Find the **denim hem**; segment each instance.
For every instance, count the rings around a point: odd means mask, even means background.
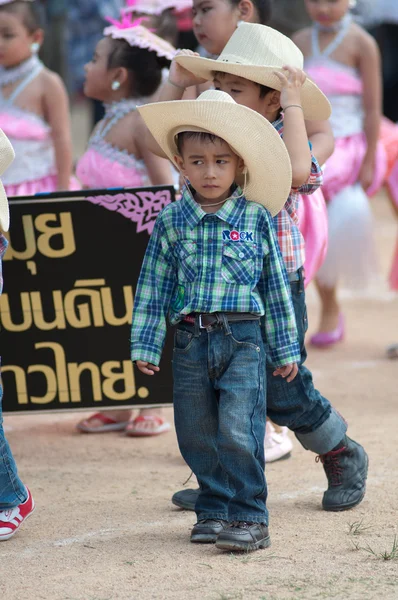
[[[196,512],[198,521],[209,519],[214,520],[221,520],[228,521],[228,516],[226,513],[204,512],[199,512],[201,513],[197,513]]]
[[[268,527],[268,519],[266,514],[262,515],[263,516],[255,515],[251,515],[240,514],[236,515],[230,515],[228,519],[229,522],[237,521],[244,522],[251,522],[260,524],[264,524]]]
[[[324,454],[331,451],[334,448],[342,441],[347,431],[347,423],[343,418],[333,407],[332,410],[326,421],[314,431],[305,434],[295,433],[298,440],[304,448],[318,454]]]
[[[19,505],[24,503],[28,499],[28,495],[27,492],[25,497],[21,497],[17,502],[18,503],[1,503],[0,501],[0,511],[7,510],[11,510],[18,507]],[[16,495],[19,496],[19,495],[16,491]]]

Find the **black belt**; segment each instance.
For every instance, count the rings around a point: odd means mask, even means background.
[[[224,314],[228,322],[232,322],[259,320],[261,316],[251,313],[232,313],[206,313],[202,314],[196,313],[192,313],[184,317],[183,321],[192,324],[198,323],[200,329],[205,329],[212,326],[217,325],[222,325],[222,320],[221,315]]]

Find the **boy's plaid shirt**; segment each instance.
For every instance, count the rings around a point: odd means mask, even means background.
[[[0,232],[0,294],[1,296],[3,286],[2,269],[2,258],[7,248],[8,244],[8,242],[4,235]]]
[[[134,304],[131,345],[131,357],[133,361],[140,360],[155,364],[159,363],[165,339],[167,316],[171,324],[176,324],[189,313],[233,312],[266,315],[264,320],[269,357],[276,367],[299,361],[300,355],[295,318],[286,271],[276,238],[271,214],[258,204],[246,201],[238,187],[229,199],[216,214],[205,213],[193,199],[186,188],[181,200],[169,205],[159,214],[146,251],[136,292]]]
[[[274,218],[274,222],[278,240],[288,273],[295,272],[304,264],[305,258],[305,242],[298,225],[299,222],[297,213],[301,194],[307,195],[313,193],[322,185],[323,179],[322,171],[315,157],[312,156],[311,172],[307,183],[299,188],[292,188],[288,199],[283,208]],[[277,120],[272,123],[282,138],[284,125],[282,116]]]

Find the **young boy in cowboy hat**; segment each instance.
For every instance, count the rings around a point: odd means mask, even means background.
[[[2,413],[2,387],[0,378],[0,541],[8,540],[15,534],[22,524],[34,511],[35,504],[30,492],[19,478],[16,465],[4,433]],[[7,197],[2,183],[0,180],[0,295],[2,290],[2,258],[6,250],[8,243],[2,231],[6,232],[9,228],[9,213]],[[15,155],[11,145],[4,133],[0,129],[0,177],[13,161]]]
[[[207,91],[196,100],[152,104],[138,108],[141,116],[163,150],[189,181],[181,200],[166,207],[158,217],[145,256],[136,292],[133,318],[131,356],[143,373],[151,375],[157,372],[166,333],[166,316],[176,328],[173,363],[175,425],[181,453],[198,478],[201,493],[196,504],[197,522],[191,533],[191,542],[214,543],[221,549],[253,550],[270,545],[266,504],[267,488],[264,474],[265,394],[265,353],[261,335],[261,318],[264,314],[269,350],[274,366],[274,374],[291,380],[295,377],[300,353],[287,276],[273,228],[272,218],[282,207],[291,185],[291,168],[287,151],[274,128],[256,112],[237,104],[224,92]],[[258,155],[258,145],[261,140],[267,143],[266,157]],[[245,178],[243,190],[234,183],[240,174]]]
[[[293,382],[271,376],[273,369],[271,361],[267,360],[267,414],[277,425],[289,427],[304,447],[320,455],[328,481],[328,488],[324,494],[322,505],[325,510],[338,511],[350,509],[361,502],[365,494],[368,465],[368,458],[364,448],[346,435],[347,423],[314,386],[311,372],[305,367],[306,353],[304,338],[308,326],[304,287],[304,241],[299,229],[297,211],[301,193],[310,194],[321,184],[321,171],[314,154],[324,162],[329,156],[324,133],[311,135],[312,153],[308,141],[308,125],[314,120],[310,130],[317,131],[320,120],[329,118],[331,108],[326,98],[313,82],[303,74],[303,55],[292,41],[273,29],[262,25],[243,23],[235,32],[217,60],[205,59],[186,51],[175,58],[170,70],[169,81],[162,93],[162,100],[175,98],[183,93],[183,88],[205,80],[213,80],[216,88],[228,93],[239,103],[255,110],[271,122],[283,137],[291,159],[293,175],[293,188],[282,210],[274,219],[278,239],[289,277],[298,330],[301,353],[298,376]],[[173,495],[173,503],[193,510],[197,490],[183,490]],[[258,152],[267,150],[265,142],[258,145]]]

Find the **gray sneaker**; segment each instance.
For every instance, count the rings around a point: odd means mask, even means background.
[[[228,524],[227,521],[219,520],[208,519],[204,520],[199,520],[194,526],[191,532],[190,542],[194,543],[215,543],[219,534],[221,533]]]
[[[196,502],[199,496],[200,490],[199,488],[197,489],[185,489],[175,493],[172,497],[172,503],[176,506],[183,509],[188,510],[194,511],[195,509]]]
[[[223,550],[234,551],[252,551],[264,548],[269,547],[271,543],[267,525],[266,524],[238,521],[229,523],[229,525],[219,535],[216,542],[216,547]]]
[[[322,504],[324,510],[329,511],[342,511],[350,509],[359,504],[364,499],[366,488],[366,482],[368,470],[368,457],[363,447],[359,444],[345,436],[340,447],[316,458],[322,462],[328,481],[328,488],[324,494]]]

